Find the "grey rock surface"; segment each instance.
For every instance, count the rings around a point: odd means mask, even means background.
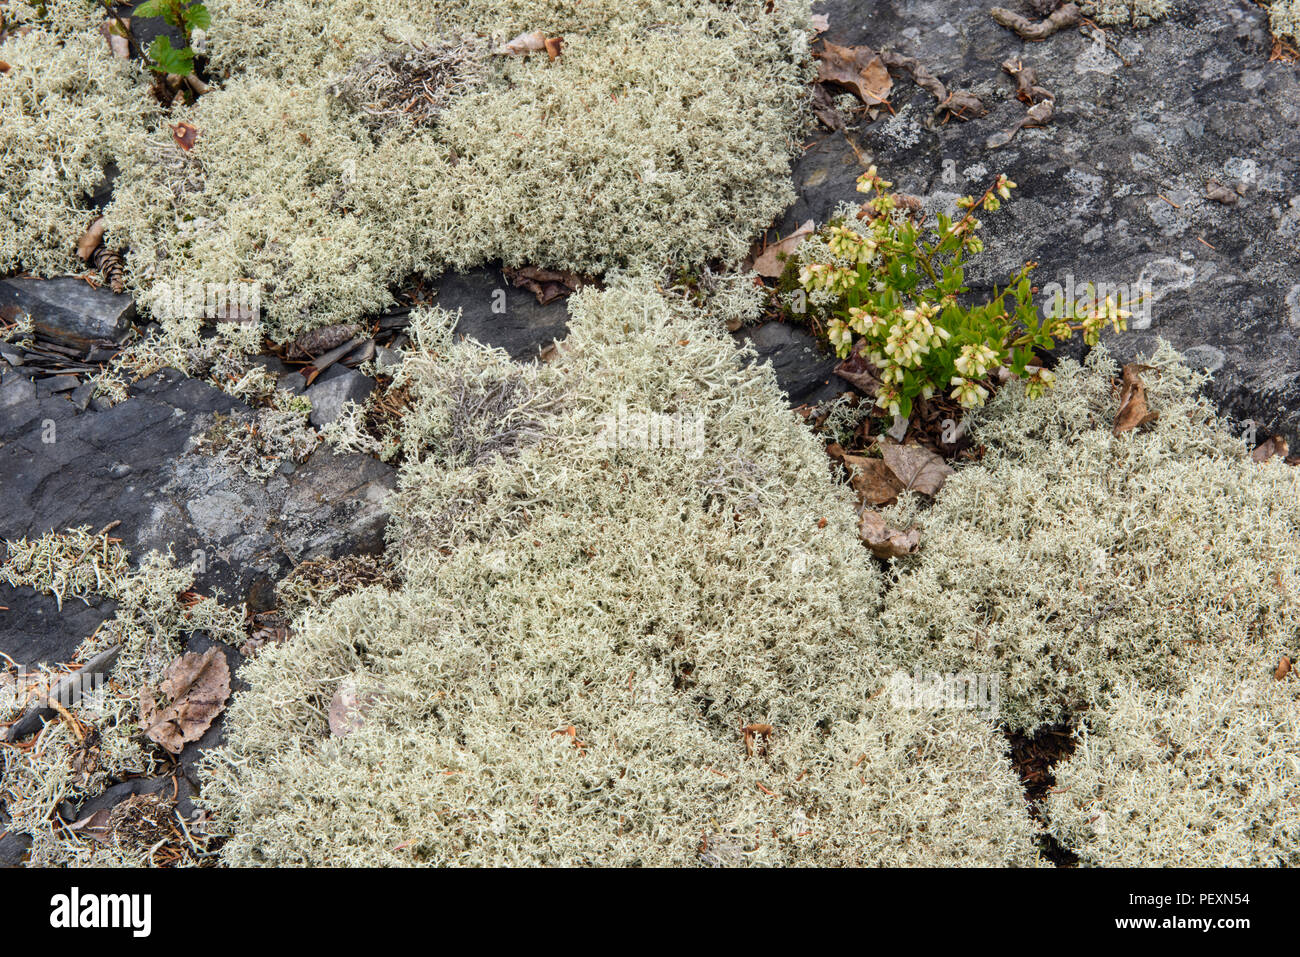
[[[375,386],[374,380],[355,371],[339,366],[333,366],[305,391],[305,395],[312,403],[310,419],[314,426],[321,428],[336,421],[342,413],[344,405],[349,401],[362,404]]]
[[[24,315],[29,316],[36,331],[45,338],[81,349],[89,349],[99,342],[121,342],[130,329],[136,311],[131,295],[114,293],[105,286],[96,288],[77,278],[53,279],[7,279],[0,282],[0,315],[10,322]]]
[[[745,327],[732,334],[737,342],[752,345],[760,361],[770,361],[778,383],[785,390],[791,405],[813,404],[832,399],[851,388],[832,373],[839,361],[822,348],[814,337],[804,329],[787,323],[768,321],[752,327]]]
[[[568,331],[568,310],[564,298],[541,307],[532,291],[512,286],[503,276],[499,268],[485,267],[446,275],[438,282],[436,304],[450,312],[461,311],[460,319],[455,329],[458,335],[471,337],[485,344],[504,349],[512,358],[523,361],[537,358],[540,352],[554,341],[564,339]]]
[[[119,520],[114,532],[137,562],[149,550],[171,550],[177,561],[196,567],[196,587],[205,594],[219,588],[229,601],[241,601],[253,582],[264,576],[278,581],[298,561],[382,547],[387,495],[396,484],[393,468],[364,455],[336,455],[321,447],[290,476],[276,475],[263,482],[194,449],[192,442],[212,425],[215,415],[249,411],[239,402],[206,384],[167,369],[135,385],[130,400],[106,410],[81,412],[64,397],[36,398],[0,407],[0,468],[7,504],[0,516],[0,539],[31,537],[84,524],[95,530]],[[0,602],[11,610],[0,614],[0,649],[24,662],[63,660],[96,625],[69,601],[62,616],[48,613],[53,601],[27,593]]]
[[[839,202],[860,202],[853,180],[866,163],[876,163],[895,189],[920,196],[931,210],[946,208],[960,195],[981,193],[1001,171],[1020,185],[1011,203],[985,217],[986,254],[972,259],[967,281],[986,291],[1029,259],[1040,264],[1034,275],[1040,289],[1107,283],[1124,290],[1151,283],[1150,311],[1136,316],[1128,333],[1103,338],[1123,360],[1152,350],[1161,336],[1215,374],[1210,392],[1225,413],[1258,422],[1261,429],[1300,437],[1300,72],[1294,64],[1271,62],[1266,11],[1248,0],[1187,0],[1175,13],[1145,29],[1109,28],[1103,43],[1073,27],[1031,44],[991,20],[988,3],[971,0],[824,0],[814,8],[830,17],[829,41],[887,48],[915,57],[949,86],[977,93],[991,112],[980,119],[938,125],[930,118],[936,101],[903,73],[895,73],[890,113],[845,135],[820,133],[797,166],[800,199],[781,223],[786,232],[809,217],[821,220]],[[1000,63],[1015,58],[1037,69],[1040,83],[1057,97],[1055,121],[1041,129],[1022,129],[1006,147],[990,149],[989,136],[1007,129],[1026,112]],[[1237,203],[1227,206],[1205,196],[1210,179],[1242,190]]]

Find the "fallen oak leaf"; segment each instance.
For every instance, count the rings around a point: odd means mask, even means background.
[[[1128,363],[1122,368],[1120,402],[1113,428],[1113,435],[1117,435],[1140,427],[1158,419],[1158,413],[1148,410],[1145,386],[1140,374],[1143,370],[1152,370],[1152,366],[1135,363]]]
[[[156,690],[147,686],[140,690],[141,727],[146,736],[172,754],[179,754],[186,743],[198,740],[224,710],[230,694],[230,671],[225,656],[216,645],[201,654],[188,652],[173,661],[164,672],[164,679]]]
[[[926,448],[916,445],[903,445],[893,442],[878,441],[878,445],[884,462],[896,476],[903,489],[915,490],[932,498],[937,495],[949,476],[953,474],[953,469],[944,462],[941,456]]]
[[[784,272],[787,259],[792,255],[803,240],[815,231],[814,221],[810,219],[785,238],[769,246],[753,260],[752,271],[765,278],[779,278]]]
[[[919,529],[912,527],[905,531],[889,527],[880,513],[871,509],[864,509],[861,514],[859,531],[861,539],[876,556],[882,558],[894,558],[914,554],[919,547]]]
[[[892,79],[885,64],[879,55],[870,47],[844,47],[824,41],[822,52],[818,53],[818,82],[829,83],[846,88],[868,106],[885,104],[892,85]]]

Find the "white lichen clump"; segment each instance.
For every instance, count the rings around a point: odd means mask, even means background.
[[[472,343],[452,344],[437,313],[420,317],[419,351],[405,363],[415,402],[403,423],[404,464],[390,536],[403,587],[367,589],[298,618],[292,640],[266,649],[241,672],[251,687],[229,710],[229,747],[210,756],[203,797],[232,834],[223,855],[230,864],[1026,864],[1034,862],[1033,826],[996,729],[973,713],[899,709],[885,690],[890,672],[873,648],[880,579],[857,540],[851,497],[829,477],[821,447],[788,411],[766,368],[744,367],[719,322],[637,284],[617,283],[606,293],[580,292],[567,352],[553,365],[521,367]],[[355,732],[333,735],[324,715],[344,686],[361,704]],[[490,428],[464,413],[491,404]]]
[[[257,282],[269,334],[281,341],[310,328],[348,321],[389,304],[390,286],[419,271],[433,275],[494,260],[599,274],[613,268],[659,268],[741,258],[752,236],[793,200],[788,171],[802,121],[810,37],[807,2],[586,2],[398,0],[379,11],[351,0],[275,2],[215,2],[205,45],[218,86],[192,105],[157,117],[141,70],[111,57],[95,23],[57,11],[4,46],[15,71],[0,77],[0,147],[19,160],[0,176],[14,226],[0,241],[0,270],[17,266],[50,275],[77,269],[72,247],[92,217],[81,198],[112,160],[122,169],[105,215],[109,247],[127,249],[128,280],[139,301],[161,313],[177,284]],[[493,55],[500,43],[527,29],[564,37],[560,57]],[[199,130],[192,151],[182,150],[169,127],[184,121]]]

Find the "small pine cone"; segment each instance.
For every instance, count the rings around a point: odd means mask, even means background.
[[[100,272],[114,293],[123,293],[125,288],[123,263],[120,254],[110,251],[105,246],[101,245],[95,249],[90,261]]]

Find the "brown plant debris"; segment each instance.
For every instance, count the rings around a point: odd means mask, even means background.
[[[1206,186],[1206,198],[1227,205],[1235,205],[1239,199],[1239,190],[1231,188],[1221,183],[1217,179],[1211,178]]]
[[[349,342],[360,333],[360,327],[350,324],[328,326],[306,332],[288,344],[285,351],[286,357],[290,359],[312,359],[339,347]]]
[[[880,55],[868,46],[844,47],[824,41],[823,50],[818,53],[818,82],[831,84],[842,87],[853,93],[867,106],[878,106],[886,104],[892,83],[888,70]]]
[[[773,726],[765,723],[750,723],[741,728],[747,756],[752,758],[756,752],[755,742],[758,738],[757,754],[761,757],[767,756],[770,739],[774,732]]]
[[[188,152],[192,150],[200,130],[190,123],[182,122],[171,127],[173,139],[182,150]]]
[[[769,245],[753,259],[752,271],[765,278],[780,278],[786,267],[786,261],[795,251],[801,242],[815,231],[814,220],[808,220],[789,235],[775,243]]]
[[[502,269],[504,277],[517,288],[525,288],[534,293],[540,305],[547,305],[576,291],[584,284],[583,279],[572,271],[559,271],[533,266],[516,268],[506,267]]]
[[[966,91],[949,91],[941,81],[915,58],[887,51],[880,55],[887,66],[892,69],[902,69],[910,73],[917,85],[929,92],[939,101],[934,111],[934,118],[945,120],[952,118],[962,121],[985,115],[988,110],[977,96]]]
[[[914,554],[919,547],[919,530],[913,527],[904,531],[889,527],[880,513],[872,509],[863,509],[860,519],[860,538],[878,558],[893,558]]]
[[[898,495],[905,487],[883,459],[846,453],[838,443],[831,443],[826,450],[833,460],[840,463],[849,471],[851,485],[857,494],[860,504],[874,507],[887,506],[895,503]]]
[[[1155,368],[1148,365],[1129,363],[1122,368],[1121,379],[1120,406],[1114,422],[1113,432],[1114,436],[1138,428],[1156,420],[1158,413],[1148,410],[1145,385],[1139,373]]]
[[[371,126],[381,130],[392,129],[406,122],[433,125],[458,97],[480,86],[486,75],[486,48],[480,41],[468,37],[424,43],[408,43],[360,59],[330,87],[330,92],[341,101],[359,112]]]
[[[88,260],[97,248],[101,247],[105,229],[104,218],[101,216],[96,218],[78,240],[76,250],[77,257],[83,261]]]
[[[113,292],[119,294],[125,292],[125,281],[124,266],[121,254],[113,251],[101,245],[94,250],[91,256],[92,265],[98,270]]]
[[[1275,457],[1286,459],[1289,453],[1289,444],[1284,436],[1275,435],[1262,442],[1251,454],[1252,460],[1258,463],[1263,462]]]
[[[545,50],[552,61],[558,58],[562,54],[563,36],[548,37],[544,31],[537,30],[520,34],[493,51],[499,55],[526,55],[532,52],[539,52]]]
[[[935,452],[918,445],[904,445],[882,439],[878,443],[883,460],[905,489],[914,490],[931,497],[935,497],[953,471]]]
[[[214,646],[202,654],[185,653],[167,666],[163,680],[157,689],[145,687],[140,690],[141,727],[146,736],[173,754],[179,754],[186,743],[199,739],[221,713],[230,694],[230,670],[220,647]]]
[[[1043,41],[1063,28],[1078,25],[1083,18],[1080,8],[1074,3],[1068,3],[1058,9],[1045,19],[1036,23],[1012,11],[997,6],[990,10],[990,15],[998,24],[1014,31],[1023,39],[1033,42]]]
[[[1276,680],[1284,680],[1292,670],[1292,659],[1287,655],[1282,655],[1274,674]]]

